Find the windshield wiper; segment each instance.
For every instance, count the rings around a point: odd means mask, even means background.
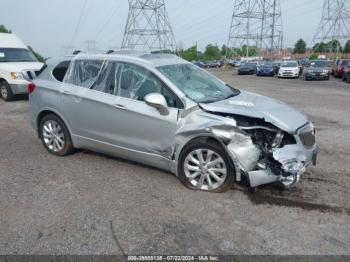
[[[233,93],[229,95],[224,99],[226,100],[233,97],[237,96],[239,94]]]

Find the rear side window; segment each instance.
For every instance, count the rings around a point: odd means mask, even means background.
[[[70,61],[63,61],[56,66],[52,72],[53,75],[56,80],[62,83],[65,76],[70,65]]]
[[[99,77],[107,63],[105,61],[101,60],[77,60],[73,62],[65,79],[65,82],[75,85],[87,88],[91,88],[95,83]]]

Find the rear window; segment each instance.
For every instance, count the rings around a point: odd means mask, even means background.
[[[70,61],[63,61],[56,66],[52,72],[53,75],[56,80],[62,83],[65,76],[70,65]]]
[[[341,65],[344,65],[342,66],[349,64],[350,61],[349,60],[346,60],[342,61]]]
[[[326,67],[328,66],[328,62],[326,60],[322,61],[324,60],[319,60],[317,61],[311,61],[311,67]]]
[[[282,67],[298,67],[298,66],[297,62],[284,62],[282,65]]]

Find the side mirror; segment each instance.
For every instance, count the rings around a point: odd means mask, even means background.
[[[159,111],[161,115],[165,115],[164,116],[169,114],[169,111],[167,103],[163,95],[156,93],[150,93],[152,94],[148,94],[145,98],[145,103],[150,106],[155,108]]]

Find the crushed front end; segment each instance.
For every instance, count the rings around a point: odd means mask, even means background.
[[[281,124],[277,128],[278,122],[266,121],[265,118],[239,115],[230,113],[216,112],[205,110],[196,109],[182,116],[176,137],[177,141],[175,146],[178,156],[185,144],[197,137],[212,137],[221,142],[229,155],[236,170],[235,177],[238,182],[246,178],[252,188],[267,184],[276,183],[280,184],[288,189],[292,188],[299,180],[301,176],[309,166],[316,164],[318,149],[315,138],[315,129],[312,123],[305,118],[304,124],[299,127],[285,125]],[[302,123],[304,118],[300,115],[294,113],[295,118],[303,119],[297,123]]]
[[[250,184],[250,186],[254,188],[261,185],[273,183],[278,183],[289,189],[295,185],[299,180],[301,175],[305,172],[306,168],[312,165],[316,165],[318,150],[315,138],[315,129],[312,123],[310,122],[299,128],[295,134],[291,134],[277,128],[271,124],[259,119],[248,119],[244,117],[234,117],[237,122],[237,127],[242,133],[238,133],[241,138],[242,143],[237,142],[237,139],[233,139],[226,145],[229,152],[239,165],[242,174],[246,176]]]

